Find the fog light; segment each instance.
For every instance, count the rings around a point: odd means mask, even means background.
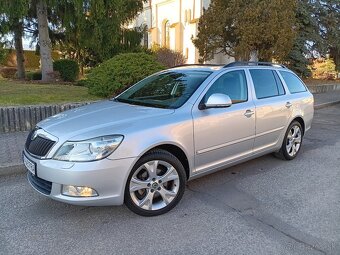
[[[93,189],[89,187],[79,186],[67,185],[63,185],[62,190],[62,195],[74,197],[93,197],[98,196],[98,193]]]

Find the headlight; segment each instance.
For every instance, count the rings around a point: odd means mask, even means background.
[[[124,136],[120,135],[113,135],[111,136],[106,136],[90,139],[85,141],[65,142],[54,155],[53,159],[65,161],[90,161],[99,160],[104,158],[108,156],[114,151],[115,151],[122,141]]]

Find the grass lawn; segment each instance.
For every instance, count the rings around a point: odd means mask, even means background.
[[[56,104],[70,102],[75,102],[90,101],[99,100],[100,98],[88,94],[88,89],[84,87],[74,86],[69,85],[47,84],[33,84],[17,81],[10,81],[0,78],[0,106],[30,105],[45,104]]]

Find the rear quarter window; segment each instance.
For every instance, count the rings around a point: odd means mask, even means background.
[[[280,71],[280,73],[284,80],[291,94],[292,93],[298,93],[307,91],[306,87],[305,86],[302,82],[295,74],[288,72],[284,71]]]

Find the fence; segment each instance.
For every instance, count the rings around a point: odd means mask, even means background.
[[[334,85],[320,85],[308,86],[308,89],[311,91],[309,92],[316,93],[325,93],[327,92],[340,90],[340,84],[336,84]]]
[[[0,107],[0,132],[7,132],[26,131],[30,130],[40,121],[48,117],[67,110],[85,105],[90,103],[69,103],[71,104],[53,105],[43,105],[29,106],[7,107]]]

